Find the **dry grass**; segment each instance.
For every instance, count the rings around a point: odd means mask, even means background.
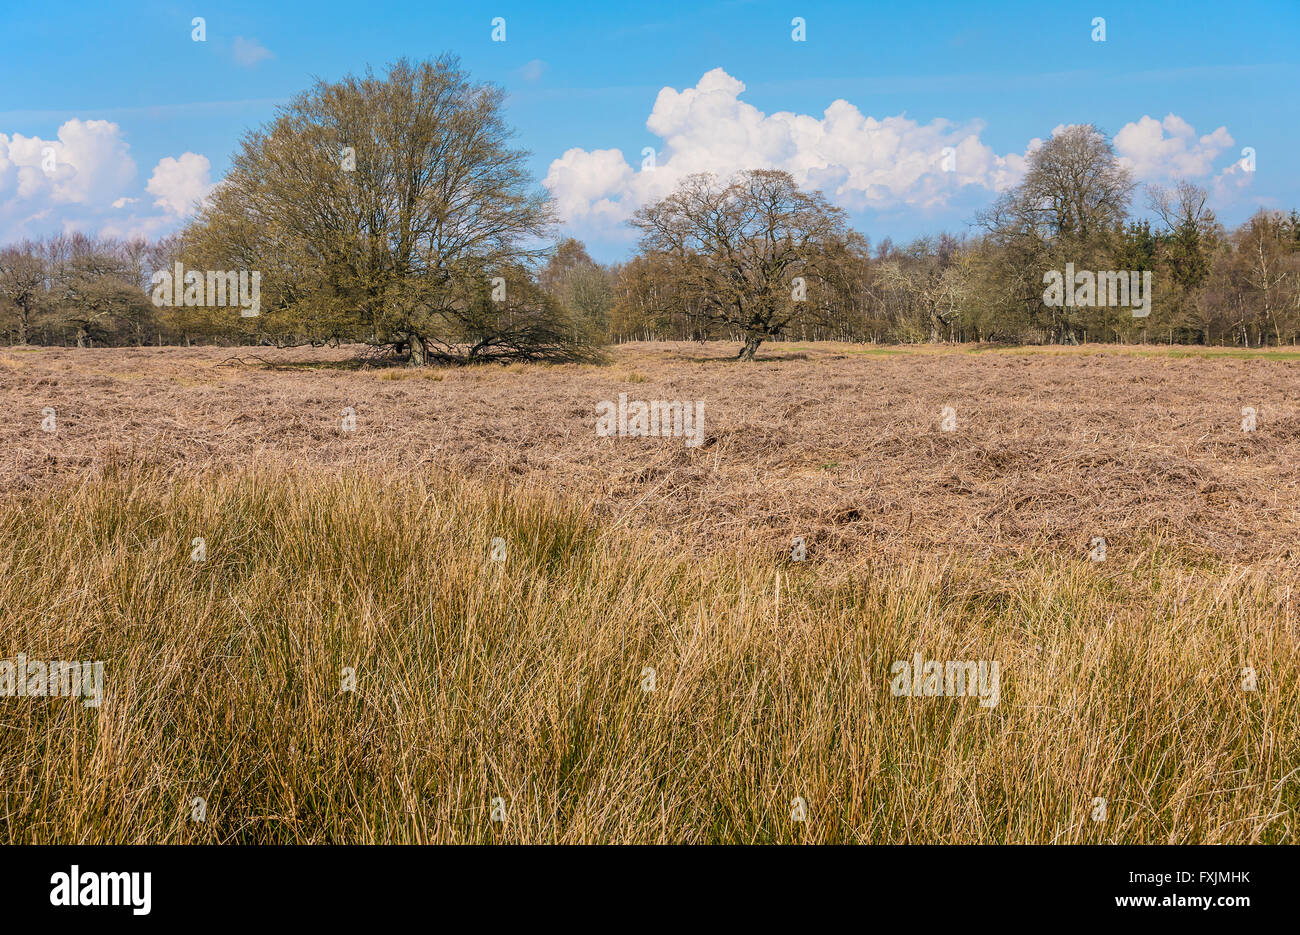
[[[169,473],[235,469],[254,464],[351,466],[390,473],[420,473],[435,465],[482,479],[533,482],[588,503],[617,522],[673,537],[675,545],[701,554],[747,546],[783,553],[793,535],[806,537],[813,560],[954,546],[981,557],[1042,549],[1081,555],[1094,535],[1122,549],[1157,535],[1205,555],[1296,567],[1300,558],[1300,364],[1282,351],[1250,358],[1174,356],[1178,351],[1092,346],[1077,352],[1031,350],[971,352],[830,345],[773,345],[756,366],[739,367],[724,358],[730,345],[624,345],[609,366],[524,366],[420,371],[345,367],[354,350],[259,351],[272,364],[221,365],[234,352],[220,349],[43,350],[33,354],[0,353],[17,369],[0,368],[0,405],[13,416],[0,423],[0,476],[9,487],[42,487],[82,473],[125,451]],[[634,399],[703,400],[708,441],[694,450],[677,440],[596,438],[596,404],[622,392]],[[56,407],[60,429],[52,436],[38,430],[42,406]],[[1241,432],[1242,407],[1258,410],[1258,431]],[[940,410],[954,407],[959,430],[940,432]],[[338,431],[343,408],[357,411],[357,432]]]
[[[1300,660],[1290,598],[1262,573],[1184,564],[1162,546],[1106,564],[1043,558],[988,564],[948,556],[824,571],[749,554],[693,561],[544,493],[358,474],[260,472],[173,480],[110,468],[105,478],[31,499],[0,521],[0,589],[4,647],[44,659],[104,659],[106,700],[98,710],[67,699],[7,699],[0,708],[3,842],[631,842],[1293,842],[1300,785]],[[999,660],[1002,700],[990,709],[971,698],[894,698],[889,666],[919,650],[928,658]],[[507,540],[505,563],[489,560],[491,537]],[[1241,691],[1240,668],[1257,669],[1258,690]],[[195,535],[208,540],[207,562],[189,559]],[[342,667],[356,667],[357,691],[341,692]],[[507,822],[490,821],[492,798],[506,800]],[[190,820],[195,795],[208,800],[206,821]],[[807,822],[790,821],[793,798],[807,801]],[[1107,798],[1106,821],[1091,820],[1095,797]],[[645,667],[656,669],[655,691],[642,690]]]
[[[414,371],[346,366],[352,351],[262,351],[251,365],[222,365],[230,350],[0,351],[0,478],[0,658],[104,660],[106,700],[98,709],[68,699],[0,698],[0,842],[658,841],[663,842],[1295,842],[1300,775],[1300,658],[1294,601],[1300,408],[1290,355],[1186,356],[1150,348],[1043,352],[776,345],[756,367],[729,364],[726,345],[635,345],[618,349],[610,365]],[[594,437],[595,404],[618,396],[705,401],[706,444]],[[892,695],[891,664],[919,652],[927,659],[999,661],[1001,701]],[[1105,563],[1082,558],[1092,535],[1108,538]],[[789,540],[808,537],[809,562],[790,562]],[[957,409],[958,432],[938,431],[942,406]],[[41,407],[57,408],[58,432],[40,432]],[[1258,409],[1258,431],[1241,432],[1241,407]],[[357,410],[357,432],[338,431],[343,407]],[[507,800],[507,822],[489,820],[493,798]],[[506,562],[489,560],[490,540],[506,540]],[[207,540],[207,561],[190,560],[193,537]],[[789,819],[794,797],[807,801],[807,822]],[[341,691],[343,667],[356,668],[357,691]],[[190,820],[193,797],[208,801],[206,821]],[[1257,690],[1242,690],[1242,669],[1256,670]],[[1095,798],[1108,800],[1105,821],[1092,821]]]

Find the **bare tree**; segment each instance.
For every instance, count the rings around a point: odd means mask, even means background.
[[[1283,234],[1284,217],[1278,212],[1260,211],[1243,226],[1238,235],[1238,254],[1245,271],[1245,278],[1258,298],[1264,321],[1272,326],[1276,342],[1280,345],[1283,341],[1280,314],[1293,303],[1287,301],[1288,286],[1293,289],[1300,272],[1300,255],[1288,249]]]
[[[1172,189],[1150,184],[1146,190],[1148,207],[1158,215],[1170,233],[1190,228],[1205,236],[1212,234],[1218,225],[1213,211],[1208,206],[1208,191],[1185,179],[1177,181]]]
[[[1049,239],[1059,239],[1085,248],[1110,235],[1124,223],[1135,184],[1128,170],[1119,164],[1109,139],[1093,125],[1077,125],[1066,128],[1048,141],[1028,158],[1028,170],[1016,196],[1022,212],[1040,230],[1045,230]]]
[[[27,344],[34,315],[47,294],[47,268],[42,245],[28,240],[0,251],[0,296],[10,301],[15,307],[17,314],[17,338],[20,345]]]
[[[602,336],[608,332],[610,311],[613,304],[613,288],[608,271],[589,256],[584,245],[574,238],[566,238],[559,243],[547,263],[539,273],[539,284],[564,307]]]
[[[908,304],[916,308],[928,331],[928,340],[933,344],[941,340],[941,328],[955,325],[965,298],[969,276],[969,263],[962,257],[959,242],[945,234],[936,244],[926,237],[916,241],[906,250],[881,265],[881,279],[883,284],[900,292]]]
[[[747,170],[728,184],[706,174],[691,176],[670,196],[637,212],[631,223],[642,231],[642,248],[669,259],[681,292],[690,296],[707,319],[741,332],[745,340],[737,359],[753,360],[761,341],[781,335],[798,315],[814,313],[819,306],[816,296],[833,246],[848,236],[843,211],[829,204],[820,192],[803,193],[788,173],[772,170]]]
[[[154,321],[154,310],[145,293],[142,282],[144,249],[140,244],[125,243],[110,238],[98,239],[75,233],[52,240],[49,246],[51,290],[50,297],[56,305],[56,318],[74,329],[77,347],[82,347],[93,342],[108,343],[135,338],[139,343],[145,327]]]

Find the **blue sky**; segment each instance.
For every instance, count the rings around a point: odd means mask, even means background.
[[[1164,183],[1183,175],[1209,188],[1221,219],[1236,224],[1259,207],[1299,208],[1300,1],[1104,3],[1100,2],[752,3],[369,3],[79,2],[6,8],[0,49],[0,240],[79,228],[115,234],[162,232],[180,225],[195,200],[223,175],[242,132],[270,119],[276,106],[312,82],[392,61],[455,52],[475,78],[497,82],[509,91],[508,113],[539,181],[546,180],[565,216],[565,229],[585,239],[598,259],[620,260],[634,244],[624,218],[689,171],[777,166],[826,191],[873,241],[966,229],[975,211],[1018,178],[1026,150],[1064,124],[1093,122],[1109,133],[1141,182]],[[191,41],[195,16],[205,18],[206,42]],[[506,21],[506,42],[492,42],[494,16]],[[1105,17],[1106,42],[1093,41],[1094,17]],[[795,16],[805,21],[806,41],[791,39]],[[1242,148],[1255,151],[1255,171],[1244,171]],[[655,150],[654,172],[643,169],[643,148]]]

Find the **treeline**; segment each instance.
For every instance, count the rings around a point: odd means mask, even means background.
[[[1262,211],[1229,232],[1216,223],[1164,225],[1130,220],[1115,232],[1113,253],[1093,269],[1152,270],[1154,285],[1150,316],[1135,319],[1126,307],[1050,308],[1041,303],[1043,269],[1063,269],[1065,265],[1016,269],[1014,253],[993,234],[925,236],[900,247],[887,238],[874,245],[856,233],[847,239],[827,281],[823,306],[772,338],[883,343],[994,341],[1023,343],[1146,342],[1254,347],[1295,344],[1300,336],[1300,214]],[[152,272],[169,269],[178,255],[179,237],[152,242],[71,235],[14,244],[0,251],[0,341],[7,344],[82,346],[284,343],[227,308],[157,307],[148,299]],[[542,288],[602,341],[744,339],[744,328],[718,321],[683,301],[665,258],[641,252],[623,264],[597,264],[578,240],[564,239],[536,276]],[[1016,302],[1012,284],[1025,279],[1033,298]],[[318,337],[321,344],[349,339],[342,335]]]
[[[152,273],[163,265],[174,250],[175,237],[157,242],[90,237],[76,233],[38,240],[27,240],[0,250],[0,333],[9,344],[74,345],[78,346],[170,343],[182,337],[149,301],[147,289]]]
[[[706,178],[688,180],[675,195],[638,213],[634,223],[643,233],[640,252],[625,264],[602,268],[586,260],[580,267],[585,295],[610,295],[600,314],[609,340],[723,338],[747,343],[783,337],[893,343],[988,341],[1024,343],[1147,342],[1258,346],[1295,344],[1300,333],[1300,214],[1261,210],[1236,229],[1226,230],[1208,206],[1208,192],[1188,182],[1142,190],[1151,221],[1130,216],[1136,187],[1104,136],[1093,126],[1067,129],[1030,157],[1026,180],[977,217],[975,233],[922,238],[900,247],[886,238],[873,248],[866,237],[845,227],[842,215],[817,194],[800,193],[785,173],[751,171],[725,186]],[[1045,302],[1048,279],[1068,272],[1099,283],[1083,304]],[[1140,309],[1100,292],[1106,273],[1152,284],[1147,306]]]
[[[1022,343],[1155,342],[1257,346],[1295,344],[1300,333],[1300,214],[1263,211],[1228,231],[1209,209],[1207,191],[1188,182],[1142,190],[1148,221],[1132,215],[1137,186],[1095,126],[1070,126],[1029,156],[1025,179],[974,219],[973,233],[871,244],[821,192],[803,190],[783,171],[747,170],[729,179],[692,175],[667,197],[638,211],[630,223],[641,234],[637,253],[624,264],[601,265],[573,238],[555,243],[554,205],[523,168],[527,153],[511,148],[499,88],[473,83],[453,56],[317,85],[300,95],[267,126],[245,135],[230,171],[197,218],[182,231],[157,242],[67,235],[0,249],[0,338],[10,343],[109,346],[204,343],[296,345],[364,342],[415,365],[443,362],[597,359],[601,343],[657,339],[737,341],[742,359],[753,359],[762,341],[786,339],[900,343],[989,341]],[[1045,286],[1074,276],[1054,302]],[[255,296],[226,294],[251,277]],[[153,277],[167,273],[162,292]]]
[[[1219,225],[1165,227],[1145,220],[1131,220],[1114,232],[1112,252],[1091,269],[1152,270],[1154,286],[1150,315],[1136,319],[1126,307],[1051,309],[1042,303],[1044,268],[1063,270],[1065,265],[1017,267],[1015,252],[992,235],[937,235],[898,245],[887,237],[874,245],[860,235],[846,243],[823,310],[794,322],[784,338],[882,343],[993,341],[1023,343],[1077,343],[1092,342],[1209,344],[1253,347],[1296,343],[1300,333],[1300,214],[1288,213],[1261,211],[1230,232]],[[624,264],[600,265],[588,259],[564,269],[580,291],[581,299],[565,291],[559,295],[600,324],[609,341],[744,339],[743,328],[718,322],[675,299],[672,279],[662,259],[642,252]],[[567,256],[585,255],[581,243],[566,241]]]

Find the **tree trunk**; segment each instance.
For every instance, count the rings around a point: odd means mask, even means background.
[[[1278,317],[1275,310],[1269,301],[1266,293],[1265,302],[1266,311],[1272,321],[1276,340],[1279,347],[1282,347],[1282,341]]]
[[[409,340],[410,348],[410,354],[408,365],[414,367],[427,365],[427,354],[425,342],[421,336],[412,333]]]
[[[761,336],[751,334],[746,336],[744,345],[737,356],[737,360],[754,361],[757,350],[763,339]]]

